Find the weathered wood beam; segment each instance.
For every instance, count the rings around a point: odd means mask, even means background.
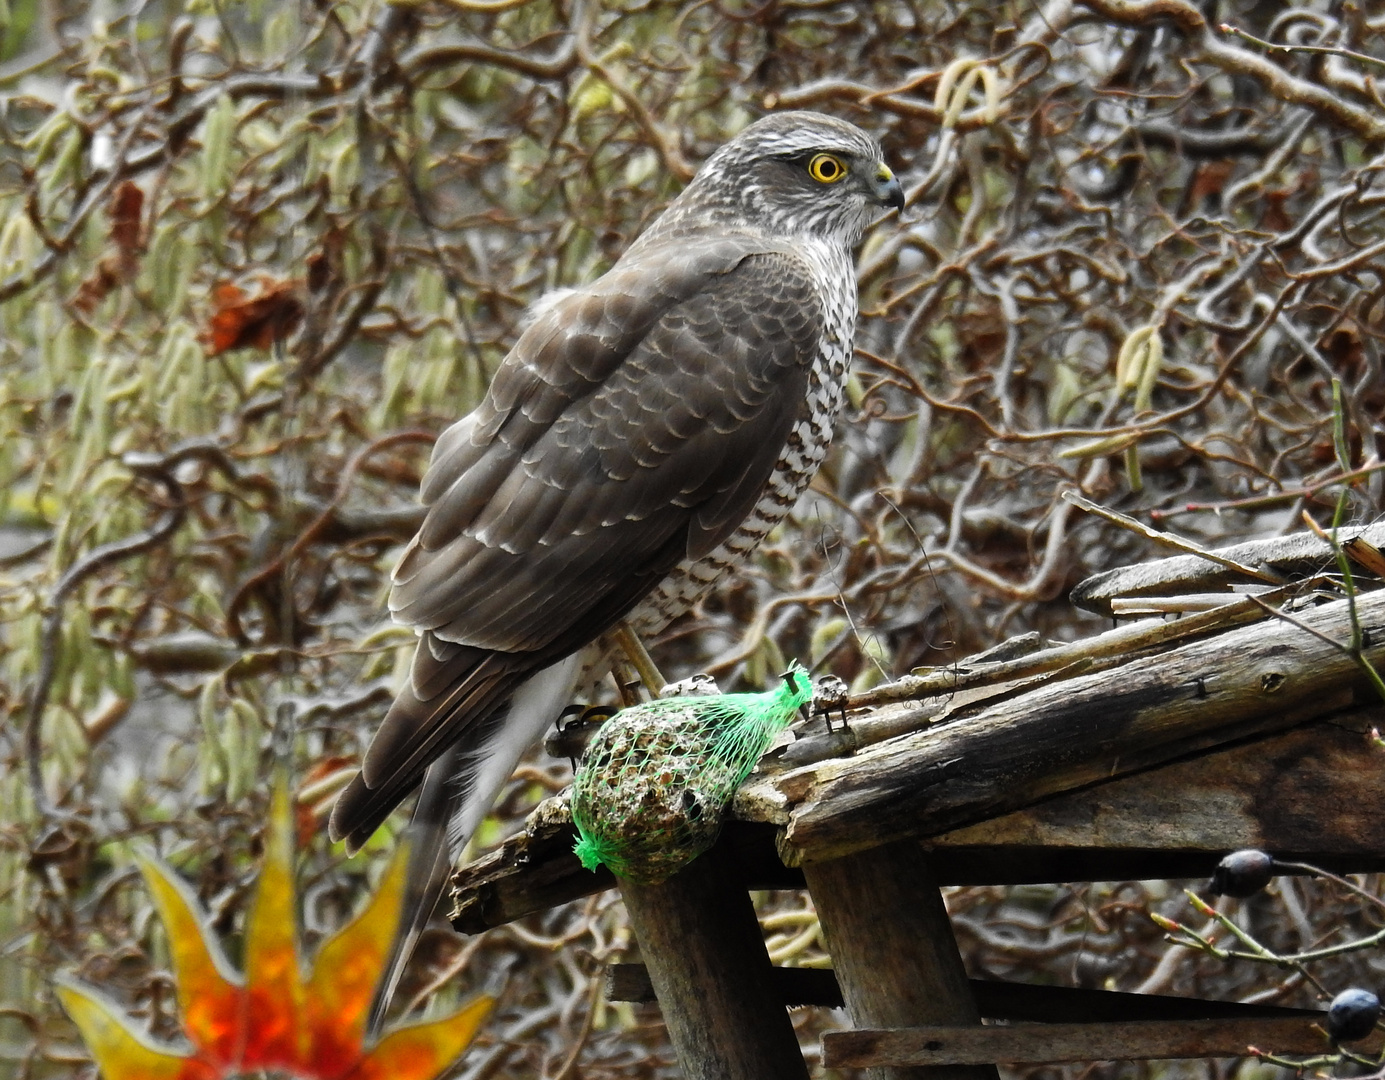
[[[1340,600],[1296,615],[1306,629],[1277,620],[1189,644],[1106,671],[1044,686],[1015,699],[922,732],[867,749],[850,759],[826,761],[765,779],[739,793],[737,807],[785,824],[780,855],[791,865],[832,858],[904,837],[932,836],[1027,806],[1048,797],[1166,763],[1191,753],[1333,714],[1352,706],[1366,682],[1356,660],[1336,644],[1350,639],[1349,603]],[[1372,663],[1385,663],[1385,592],[1361,595],[1355,602]]]
[[[946,885],[1004,885],[1073,882],[1190,879],[1206,882],[1222,855],[1196,850],[1142,850],[1082,848],[1005,847],[960,847],[946,849],[938,857],[939,879]],[[1385,872],[1385,852],[1329,858],[1320,852],[1276,848],[1274,853],[1290,860],[1305,861],[1338,874]],[[1222,853],[1252,845],[1236,843],[1218,850]]]
[[[603,866],[594,873],[583,868],[572,850],[576,835],[567,805],[554,798],[541,805],[547,808],[528,828],[475,862],[458,869],[452,880],[453,909],[449,918],[457,932],[474,934],[616,886],[615,877]],[[805,886],[801,869],[785,867],[775,852],[775,828],[767,824],[731,822],[724,828],[717,846],[728,851],[730,872],[738,875],[745,890],[797,889]]]
[[[917,843],[891,844],[805,867],[805,874],[849,1016],[856,1028],[900,1027],[931,1023],[980,1025],[980,1018],[939,888]],[[870,1080],[997,1080],[993,1065],[917,1069],[908,1063],[879,1062],[867,1074]]]
[[[927,839],[938,880],[948,885],[1191,877],[1208,876],[1220,855],[1239,847],[1261,846],[1284,858],[1314,862],[1336,872],[1385,871],[1385,763],[1366,735],[1372,726],[1385,726],[1381,708],[1371,704],[1320,722],[1055,797],[975,825]],[[586,872],[571,853],[574,834],[565,808],[558,804],[525,832],[456,874],[456,929],[473,933],[615,886],[611,875]],[[802,870],[784,868],[775,850],[772,824],[730,822],[720,842],[732,848],[748,889],[803,887]]]
[[[660,885],[641,885],[622,879],[621,892],[684,1076],[689,1080],[807,1080],[808,1073],[787,1011],[775,992],[770,961],[751,901],[725,851],[712,850]]]
[[[967,980],[982,1018],[1027,1021],[1046,1023],[1229,1018],[1321,1018],[1322,1011],[1250,1003],[977,979]],[[841,1008],[845,1002],[832,969],[773,967],[772,982],[785,1007],[810,1006]],[[657,999],[644,964],[618,963],[606,968],[606,996],[609,1001],[653,1002]]]
[[[1086,1024],[1018,1024],[1009,1026],[975,1027],[940,1026],[828,1033],[823,1036],[824,1065],[829,1068],[874,1068],[889,1065],[913,1067],[989,1063],[1043,1063],[1249,1056],[1252,1046],[1275,1053],[1310,1054],[1328,1052],[1331,1048],[1323,1030],[1307,1018],[1166,1021]]]
[[[1253,540],[1211,551],[1222,563],[1192,555],[1177,555],[1099,573],[1080,582],[1069,594],[1069,601],[1076,606],[1111,616],[1113,600],[1136,597],[1167,596],[1198,592],[1229,591],[1232,585],[1257,580],[1227,567],[1226,562],[1233,562],[1260,572],[1267,571],[1286,580],[1311,578],[1334,560],[1331,544],[1308,530],[1286,536]],[[1362,527],[1350,526],[1337,531],[1338,544],[1358,537],[1377,547],[1385,543],[1385,524],[1378,523]]]

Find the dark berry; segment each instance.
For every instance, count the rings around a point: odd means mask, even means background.
[[[1380,1015],[1380,1003],[1375,993],[1359,988],[1351,988],[1341,992],[1332,1000],[1327,1014],[1326,1029],[1330,1037],[1336,1042],[1350,1042],[1363,1039],[1371,1034]]]
[[[1246,898],[1263,889],[1274,875],[1275,867],[1273,858],[1265,852],[1254,849],[1242,849],[1229,854],[1218,864],[1208,888],[1211,893],[1239,898]]]

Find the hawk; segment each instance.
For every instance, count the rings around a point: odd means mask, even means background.
[[[545,302],[503,361],[481,406],[440,435],[421,486],[427,517],[394,572],[389,610],[420,635],[411,674],[330,816],[330,835],[355,851],[421,781],[414,831],[430,835],[420,853],[438,890],[452,859],[474,832],[521,757],[565,706],[601,635],[624,620],[639,634],[655,633],[692,606],[751,552],[792,507],[827,453],[852,354],[857,295],[852,249],[881,207],[904,208],[904,194],[874,139],[850,123],[813,112],[787,112],[760,119],[714,153],[688,186],[603,277]]]

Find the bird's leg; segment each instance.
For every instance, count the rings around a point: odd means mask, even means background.
[[[622,708],[628,708],[641,703],[642,699],[640,692],[640,678],[613,641],[608,639],[603,641],[610,659],[610,671],[617,688]]]
[[[622,622],[601,636],[599,644],[610,666],[610,671],[620,696],[622,707],[628,708],[641,703],[640,687],[645,680],[627,646],[630,639],[639,642]],[[657,691],[650,691],[647,697],[652,698]]]
[[[627,622],[622,621],[610,633],[610,637],[623,653],[637,673],[650,698],[656,698],[666,682],[636,633]]]

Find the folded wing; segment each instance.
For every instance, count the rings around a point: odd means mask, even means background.
[[[804,414],[809,367],[819,348],[825,316],[809,267],[794,253],[748,239],[643,249],[597,282],[555,303],[525,332],[502,366],[483,405],[440,436],[421,491],[429,514],[396,570],[390,605],[396,618],[422,633],[410,680],[372,742],[362,771],[334,808],[331,833],[359,845],[415,785],[429,763],[451,744],[494,745],[497,710],[526,678],[588,644],[622,618],[679,562],[715,550],[752,510],[780,458],[793,423]]]

